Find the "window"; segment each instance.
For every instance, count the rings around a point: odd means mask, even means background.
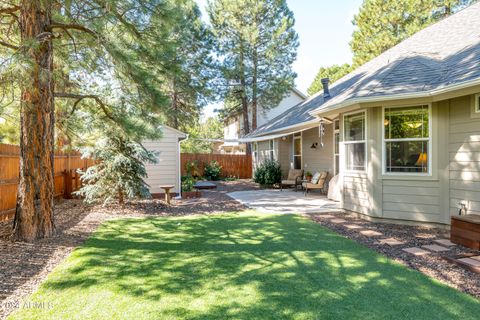
[[[349,171],[366,171],[366,114],[364,111],[359,113],[344,115],[344,134],[345,156],[345,168]]]
[[[475,97],[475,113],[480,113],[480,94],[476,94]]]
[[[293,146],[293,161],[294,169],[301,169],[302,167],[302,138],[301,133],[296,133],[295,135],[294,133]]]
[[[419,106],[384,108],[384,173],[429,173],[430,125],[429,117],[430,108],[427,104]]]
[[[269,149],[267,151],[267,155],[268,155],[270,160],[275,160],[275,147],[274,147],[275,145],[274,140],[269,140]]]
[[[339,125],[339,121],[338,119],[334,121],[334,175],[335,175],[339,174],[340,170],[340,134]]]
[[[258,146],[257,142],[254,142],[252,145],[252,150],[253,158],[255,162],[259,159],[257,159],[258,151]]]

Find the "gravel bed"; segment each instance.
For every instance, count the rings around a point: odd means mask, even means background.
[[[361,219],[352,214],[344,213],[332,213],[328,215],[347,220],[343,223],[336,223],[330,222],[331,218],[320,215],[310,215],[311,219],[316,222],[339,234],[358,242],[400,263],[423,273],[459,290],[474,296],[480,299],[480,274],[474,273],[454,263],[450,262],[445,258],[454,258],[468,254],[480,255],[479,251],[472,250],[458,245],[451,247],[449,251],[431,253],[420,256],[415,256],[406,252],[401,249],[412,247],[420,247],[427,245],[435,244],[432,240],[445,239],[449,239],[449,231],[444,229],[436,228],[372,222]],[[378,242],[380,239],[393,238],[405,243],[400,245],[392,246]],[[373,230],[381,233],[381,236],[369,237],[361,234],[361,230]],[[350,229],[345,226],[352,224],[362,226],[358,229]]]
[[[226,193],[234,191],[249,190],[257,187],[253,184],[245,180],[226,182],[216,182],[218,190],[202,191],[202,198],[179,200],[174,200],[171,205],[156,199],[127,203],[125,207],[113,206],[95,206],[87,205],[78,200],[64,200],[56,204],[55,211],[56,233],[52,238],[40,240],[34,243],[14,242],[9,241],[7,237],[0,237],[0,300],[0,319],[4,319],[11,311],[28,298],[52,270],[66,258],[75,248],[83,243],[88,237],[102,222],[111,219],[127,217],[164,216],[182,216],[196,214],[211,214],[244,210],[244,206],[227,196]],[[11,230],[12,222],[1,224],[2,230]]]

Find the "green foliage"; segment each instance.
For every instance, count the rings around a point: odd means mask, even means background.
[[[195,179],[191,176],[183,176],[181,180],[182,180],[182,185],[181,187],[183,192],[189,192],[193,190],[194,188],[195,183]]]
[[[268,185],[270,186],[281,182],[282,175],[281,168],[279,162],[272,160],[266,160],[260,164],[256,169],[254,173],[254,182],[255,182],[261,185]]]
[[[321,78],[329,78],[331,83],[333,83],[344,76],[354,70],[353,69],[352,66],[346,63],[341,65],[334,65],[327,67],[321,67],[316,76],[314,80],[310,86],[307,91],[309,95],[313,95],[323,90],[323,86],[321,82]]]
[[[196,121],[191,124],[185,125],[185,132],[188,134],[189,138],[181,144],[181,151],[184,153],[212,153],[214,150],[214,141],[221,141],[223,138],[223,125],[217,117],[210,117],[204,122],[200,122]]]
[[[209,2],[208,11],[219,57],[222,74],[222,80],[217,87],[225,103],[225,114],[243,112],[245,117],[248,106],[256,110],[256,106],[261,105],[264,110],[277,105],[293,86],[296,75],[292,69],[292,64],[296,58],[296,50],[298,46],[298,37],[293,28],[294,24],[293,14],[289,9],[285,0],[246,0],[242,1],[232,0],[213,0]],[[249,132],[250,124],[244,128],[245,133]]]
[[[85,197],[85,201],[89,203],[100,202],[107,204],[117,201],[122,205],[125,199],[146,198],[150,197],[149,188],[143,179],[148,176],[145,168],[145,163],[153,163],[157,162],[156,155],[148,151],[141,145],[132,141],[127,138],[112,133],[107,137],[99,140],[93,148],[86,148],[83,153],[85,157],[90,157],[96,160],[97,164],[87,169],[82,176],[83,187],[76,194]]]
[[[313,175],[311,171],[307,171],[306,170],[305,177],[313,177]]]
[[[194,177],[198,177],[199,175],[199,161],[197,160],[193,160],[191,161],[187,161],[185,165],[186,173],[187,171],[187,176]]]
[[[219,179],[222,171],[222,168],[217,161],[211,161],[210,163],[205,165],[204,173],[205,177],[209,180],[215,181]]]
[[[473,0],[443,0],[435,1],[413,0],[365,0],[362,5],[358,14],[356,14],[352,22],[356,26],[350,46],[354,54],[353,61],[353,65],[356,67],[363,64],[387,50],[418,31],[446,16],[473,2]]]

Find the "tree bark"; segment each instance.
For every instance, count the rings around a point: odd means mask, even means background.
[[[243,134],[245,135],[250,132],[249,120],[248,109],[248,102],[246,90],[247,90],[246,86],[245,67],[244,47],[241,44],[240,55],[240,72],[239,74],[241,90],[241,99],[242,111],[244,127]],[[251,146],[248,142],[246,145],[246,154],[251,154]]]
[[[53,52],[52,35],[50,31],[51,19],[51,0],[22,0],[20,14],[20,21],[22,52],[27,62],[27,69],[22,86],[21,107],[21,126],[20,147],[21,151],[20,164],[20,180],[18,188],[16,211],[13,236],[15,240],[31,241],[53,235],[54,229],[53,202],[54,192],[54,115]]]
[[[253,131],[257,129],[257,122],[258,90],[258,83],[257,79],[258,79],[257,73],[258,67],[258,57],[256,49],[254,49],[253,56],[253,65],[252,86],[252,129]]]

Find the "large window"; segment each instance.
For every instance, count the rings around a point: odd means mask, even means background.
[[[430,146],[430,136],[429,105],[421,105],[417,106],[388,108],[384,108],[384,173],[419,173],[424,174],[429,172]]]
[[[252,153],[254,161],[257,162],[258,160],[258,143],[256,142],[255,141],[252,145]]]
[[[293,143],[293,161],[294,169],[301,169],[302,167],[302,137],[301,133],[296,133],[294,134]]]
[[[359,112],[361,113],[348,114],[344,116],[344,135],[345,157],[345,169],[349,171],[366,171],[366,112]]]
[[[339,121],[338,119],[334,121],[334,175],[336,175],[340,173],[340,134],[339,125]]]

